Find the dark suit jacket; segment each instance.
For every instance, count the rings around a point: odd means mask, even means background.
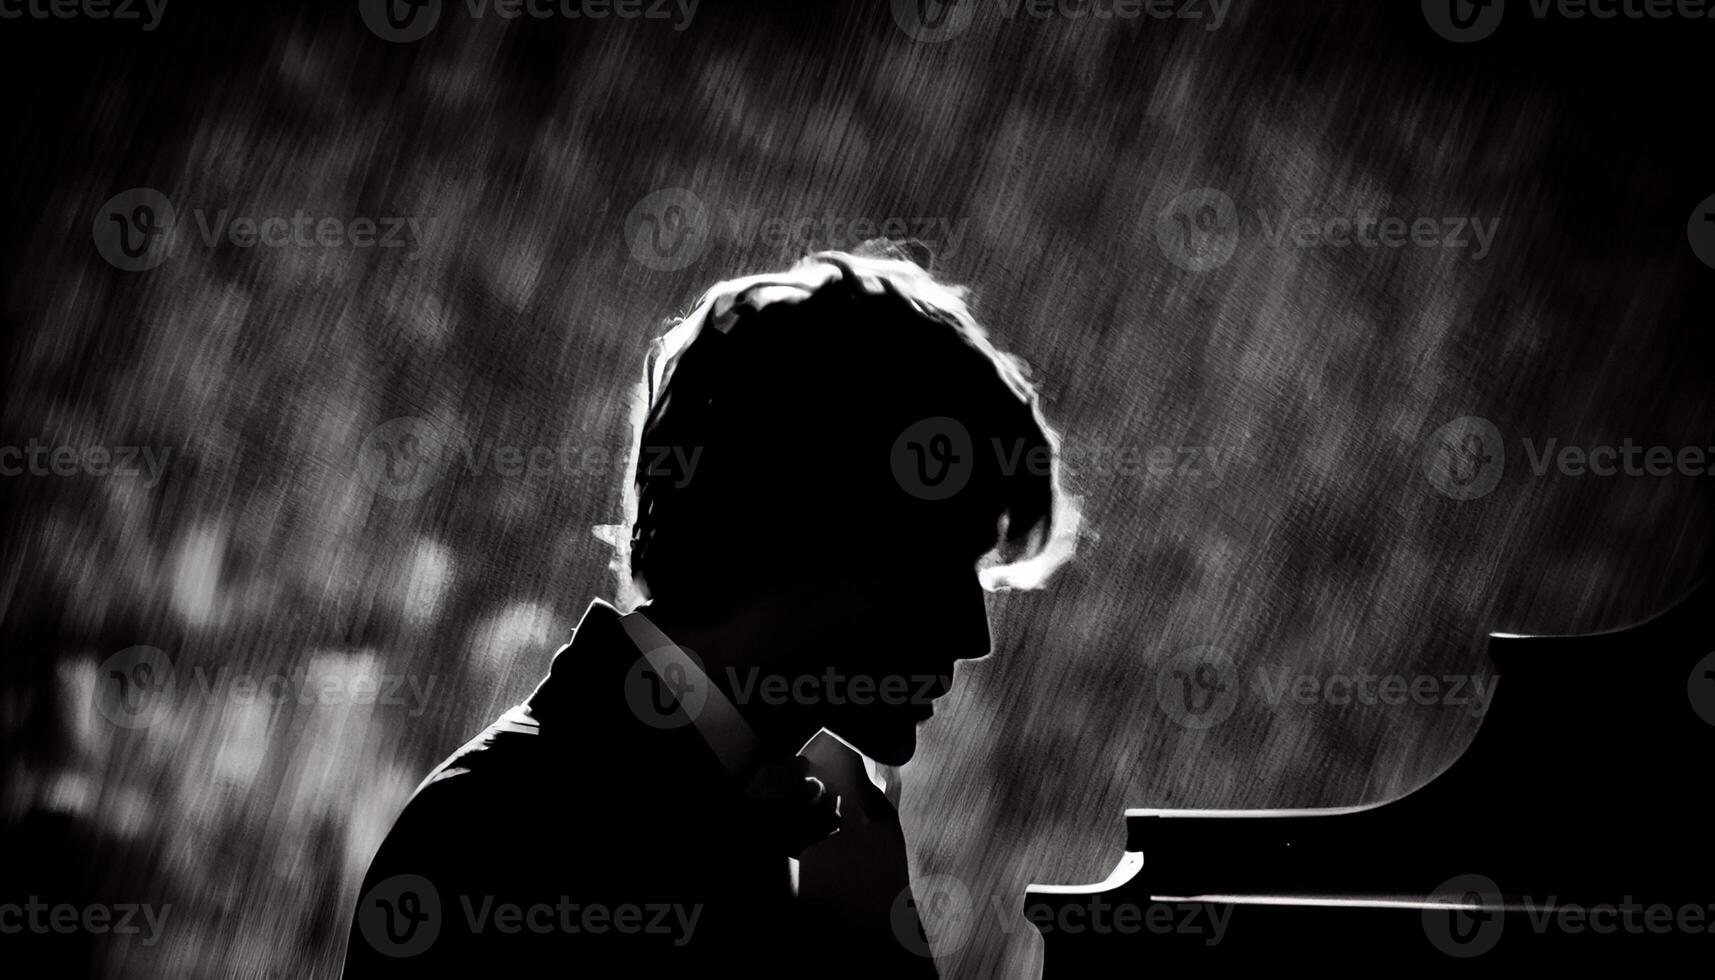
[[[812,920],[792,894],[787,856],[779,841],[759,837],[736,784],[692,725],[668,728],[649,724],[627,704],[626,678],[640,660],[613,607],[597,600],[534,693],[434,770],[403,811],[370,866],[351,931],[345,970],[347,980],[411,976],[485,976],[495,971],[545,969],[553,975],[644,977],[668,969],[702,975],[730,969],[749,976],[869,975],[882,964],[903,964],[913,973],[934,975],[930,962],[903,952],[902,945],[864,941],[842,950],[836,926]]]

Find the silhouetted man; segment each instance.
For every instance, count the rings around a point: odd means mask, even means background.
[[[985,656],[990,646],[983,587],[1036,585],[1068,554],[1075,517],[1059,490],[1055,443],[1020,365],[993,348],[955,290],[898,255],[828,253],[812,255],[787,272],[720,283],[654,347],[636,405],[630,541],[618,564],[648,603],[628,615],[596,600],[533,694],[432,772],[399,818],[368,871],[349,944],[347,978],[548,969],[569,975],[647,975],[664,968],[757,975],[933,975],[907,893],[890,907],[858,913],[800,899],[794,857],[860,810],[879,827],[894,819],[886,800],[865,781],[843,805],[798,752],[824,728],[882,765],[903,765],[915,751],[915,730],[950,686],[955,662]],[[903,847],[831,880],[858,889],[905,878]]]

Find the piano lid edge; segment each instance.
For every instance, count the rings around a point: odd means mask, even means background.
[[[1607,629],[1572,633],[1526,633],[1507,630],[1490,631],[1487,635],[1492,660],[1498,649],[1504,656],[1520,649],[1531,650],[1546,641],[1601,641],[1619,638],[1649,630],[1662,630],[1680,625],[1679,621],[1693,615],[1715,598],[1715,574],[1707,574],[1698,578],[1673,600],[1655,611]]]
[[[1144,855],[1139,851],[1127,850],[1106,879],[1097,883],[1073,885],[1059,885],[1031,883],[1026,886],[1025,892],[1026,898],[1037,897],[1088,895],[1102,893],[1122,887],[1132,881],[1141,871],[1144,865]]]
[[[1330,807],[1257,809],[1170,809],[1128,808],[1125,812],[1126,819],[1149,818],[1184,819],[1197,818],[1229,819],[1315,817],[1346,815],[1374,808],[1390,801]]]

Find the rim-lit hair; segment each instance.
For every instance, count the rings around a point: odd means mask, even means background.
[[[758,455],[775,425],[826,414],[833,443],[813,448],[829,455],[809,458],[828,478],[802,493],[812,507],[827,496],[820,513],[828,529],[852,519],[849,512],[877,515],[883,526],[862,528],[862,535],[947,526],[950,513],[969,521],[985,589],[1038,588],[1074,553],[1080,517],[1076,500],[1063,490],[1059,436],[1044,418],[1024,361],[997,349],[969,310],[965,288],[941,282],[890,243],[870,243],[855,253],[828,251],[809,255],[785,272],[745,277],[716,284],[651,347],[643,380],[633,395],[623,523],[596,529],[613,546],[624,606],[671,591],[705,590],[731,577],[732,567],[707,553],[744,548],[744,541],[718,539],[745,521],[736,513],[755,493],[734,497],[724,484],[754,478],[782,455]],[[978,461],[992,441],[996,456],[1011,455],[978,473],[965,496],[931,507],[869,481],[872,469],[892,470],[875,456],[872,436],[898,437],[895,415],[921,419],[910,406],[951,405],[946,414],[971,421]],[[703,468],[705,487],[692,487],[692,473],[661,466],[660,454],[643,446],[692,446],[718,456]],[[823,381],[849,399],[815,405]],[[680,576],[681,566],[696,560],[707,566],[702,576]],[[780,388],[773,416],[757,409],[771,396],[770,385]],[[861,478],[839,455],[864,457]],[[779,534],[779,527],[757,528],[756,535]],[[770,518],[780,512],[778,499],[768,504]]]

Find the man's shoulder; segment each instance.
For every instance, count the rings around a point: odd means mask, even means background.
[[[443,849],[447,841],[462,841],[461,850],[505,850],[508,840],[527,840],[545,851],[604,850],[613,836],[629,832],[670,834],[691,808],[701,820],[724,808],[731,794],[718,763],[691,726],[666,724],[633,701],[633,669],[642,661],[611,604],[593,601],[567,643],[555,654],[549,673],[525,701],[509,709],[430,771],[398,817],[383,849],[408,853]]]
[[[618,707],[622,701],[622,687],[626,673],[637,660],[637,651],[632,647],[621,623],[622,614],[611,604],[599,598],[592,600],[569,638],[553,655],[547,673],[522,705],[540,733],[545,724],[549,734],[575,729],[582,722],[587,725],[593,712],[598,723],[604,708]]]
[[[518,724],[516,708],[434,768],[417,788],[395,820],[370,868],[371,879],[402,873],[438,875],[475,884],[492,877],[497,888],[502,881],[528,880],[538,871],[566,871],[567,864],[601,838],[617,831],[628,816],[624,799],[602,803],[599,781],[529,726]]]
[[[526,704],[520,704],[510,709],[440,763],[419,785],[413,799],[424,794],[428,787],[447,784],[462,777],[465,781],[455,784],[460,788],[477,789],[476,783],[485,781],[469,777],[490,775],[511,766],[528,766],[534,763],[543,743],[539,742],[540,726]]]

